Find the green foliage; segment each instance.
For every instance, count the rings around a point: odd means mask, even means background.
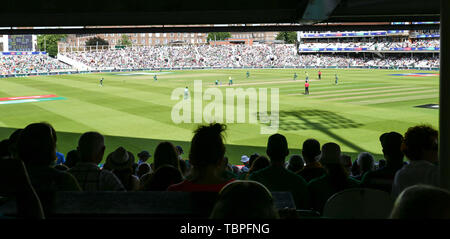
[[[286,43],[289,44],[293,44],[297,42],[297,33],[295,32],[281,32],[276,36],[276,40],[282,40]]]
[[[105,40],[99,37],[93,37],[95,38],[91,38],[86,41],[85,45],[88,46],[96,46],[109,45],[108,41]]]
[[[47,51],[50,56],[55,57],[58,53],[58,41],[64,40],[67,36],[66,34],[55,34],[51,35],[38,35],[37,37],[37,41],[38,49],[41,51]]]
[[[227,32],[211,32],[213,33],[209,33],[207,37],[207,41],[210,42],[208,41],[221,40],[225,40],[227,38],[231,38],[231,33]]]
[[[131,46],[132,44],[131,40],[130,40],[128,35],[127,34],[123,34],[122,33],[121,38],[118,43],[118,45],[123,46]]]

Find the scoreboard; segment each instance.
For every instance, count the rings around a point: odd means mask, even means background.
[[[8,35],[8,51],[33,51],[33,36],[31,35]]]

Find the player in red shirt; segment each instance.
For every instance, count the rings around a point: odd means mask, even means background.
[[[305,82],[305,95],[309,95],[309,82]]]
[[[321,80],[321,76],[322,74],[320,70],[318,72],[318,79]]]

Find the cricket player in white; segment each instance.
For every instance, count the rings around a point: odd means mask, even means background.
[[[187,85],[184,91],[184,98],[186,101],[189,97],[189,91]]]

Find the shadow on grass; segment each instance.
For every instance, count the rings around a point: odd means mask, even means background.
[[[285,131],[306,130],[317,130],[323,133],[336,140],[338,144],[342,144],[358,152],[366,152],[366,150],[362,148],[350,141],[332,132],[331,130],[339,129],[343,129],[358,128],[364,125],[339,115],[333,112],[321,110],[301,110],[297,111],[280,111],[280,129]]]
[[[116,136],[105,135],[105,141],[106,149],[104,159],[106,159],[106,155],[115,150],[117,147],[122,146],[134,154],[137,161],[137,153],[143,150],[148,150],[152,156],[155,149],[160,142],[169,141],[175,145],[180,145],[184,151],[183,158],[187,160],[190,147],[190,142],[186,141],[167,140],[157,139]],[[243,163],[239,161],[244,154],[249,156],[254,153],[257,153],[261,155],[265,155],[266,146],[254,146],[240,145],[226,144],[226,155],[229,159],[230,163],[238,165]],[[67,132],[57,131],[57,139],[58,137],[57,147],[58,151],[66,155],[71,150],[76,149],[78,142],[78,140],[82,133]],[[10,128],[0,127],[0,140],[7,139],[17,128]],[[301,149],[296,149],[290,148],[290,154],[286,159],[288,162],[289,157],[294,154],[301,154]],[[357,154],[352,152],[345,153],[352,157],[352,159],[356,159]],[[149,159],[152,161],[153,157]]]

